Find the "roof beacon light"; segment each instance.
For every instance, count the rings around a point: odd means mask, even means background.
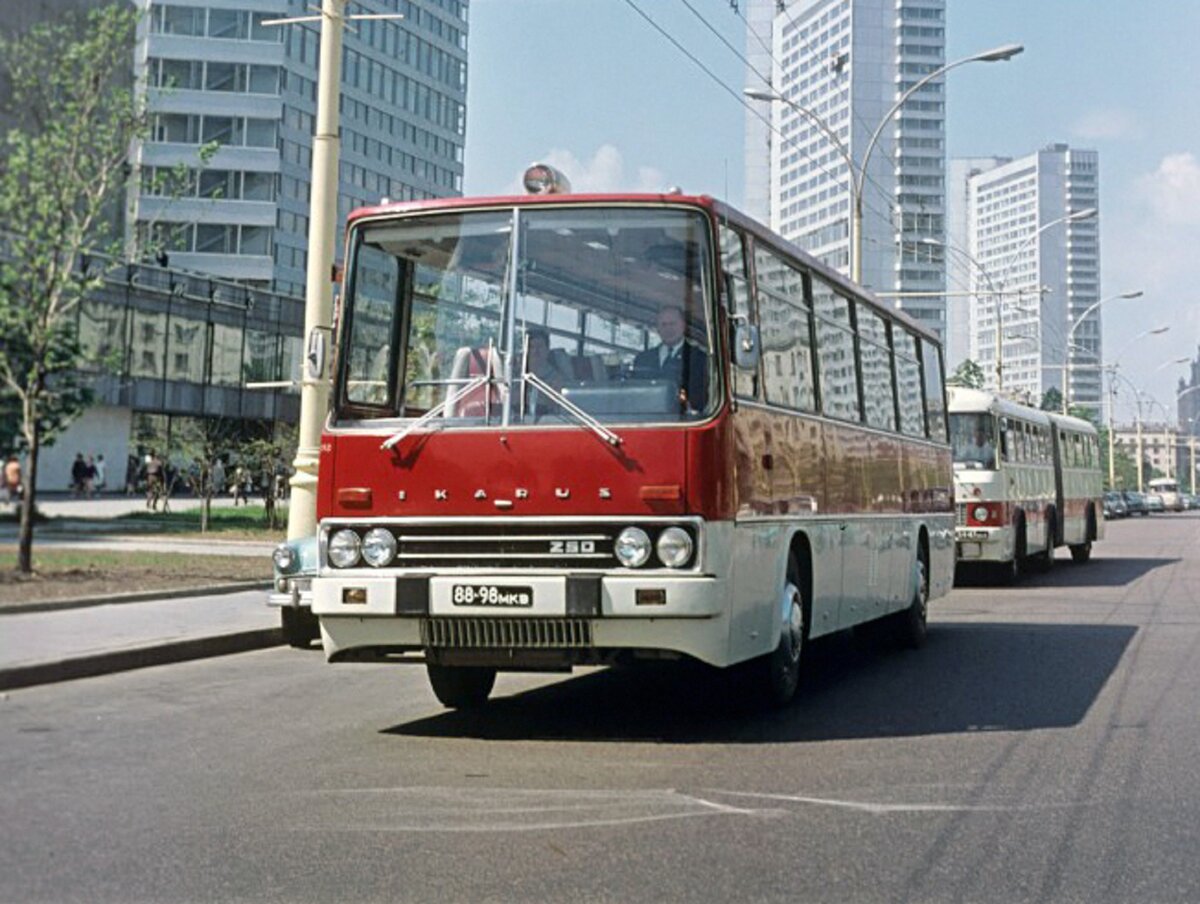
[[[547,164],[541,163],[535,163],[528,167],[524,174],[523,180],[526,191],[531,194],[566,194],[571,192],[570,182],[562,172]]]

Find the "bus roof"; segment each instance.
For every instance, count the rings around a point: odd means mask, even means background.
[[[1021,418],[1030,422],[1045,425],[1051,424],[1085,434],[1097,434],[1096,427],[1089,421],[1072,416],[1049,412],[1019,403],[993,392],[956,386],[947,386],[948,410],[951,414],[958,413],[974,413],[987,411],[999,415]]]
[[[384,204],[354,209],[347,219],[347,229],[361,222],[389,216],[513,207],[614,204],[684,206],[701,208],[747,231],[788,255],[796,258],[806,267],[845,293],[864,301],[922,338],[937,343],[936,334],[893,305],[875,296],[870,290],[857,285],[836,270],[820,261],[759,222],[726,203],[708,196],[665,193],[571,193],[565,194],[531,194],[441,198]]]

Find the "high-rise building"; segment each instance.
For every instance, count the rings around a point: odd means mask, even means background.
[[[970,177],[1007,163],[1010,158],[1002,157],[951,158],[947,163],[946,244],[943,250],[945,260],[947,287],[950,294],[947,300],[945,350],[947,372],[952,372],[970,356],[970,315],[972,298],[970,294],[973,274],[977,266],[969,251],[970,241],[968,206],[968,181]]]
[[[1101,308],[1091,309],[1100,296],[1098,216],[1070,221],[1070,215],[1099,207],[1097,152],[1071,149],[1058,143],[1028,156],[993,165],[966,167],[966,252],[973,261],[969,282],[971,292],[969,357],[983,367],[988,387],[1039,405],[1047,389],[1061,390],[1069,373],[1069,402],[1099,409],[1102,398]],[[999,372],[997,368],[997,341],[1001,351]]]
[[[747,200],[755,199],[757,158],[750,151],[757,147],[770,158],[770,225],[824,262],[849,272],[854,173],[845,157],[853,160],[857,171],[872,137],[900,96],[922,78],[945,64],[945,1],[937,0],[758,0],[758,4],[773,7],[771,69],[772,87],[789,102],[761,102],[760,110],[771,117],[770,148],[762,149],[761,130],[748,118]],[[940,335],[944,332],[945,282],[942,249],[945,234],[944,139],[945,127],[944,84],[939,78],[916,92],[885,125],[867,163],[864,190],[862,282],[876,291],[932,294],[900,298],[897,305]],[[747,22],[762,21],[752,3]],[[837,135],[845,154],[831,141],[830,132]],[[753,70],[747,76],[760,88]]]
[[[304,291],[320,23],[264,24],[269,19],[313,14],[306,0],[137,0],[145,14],[135,53],[135,69],[148,87],[153,131],[137,153],[144,179],[134,198],[130,240],[167,251],[171,265],[300,294]],[[360,19],[344,32],[340,118],[339,225],[351,208],[385,199],[404,200],[451,195],[461,192],[465,122],[467,46],[466,0],[358,0],[353,13],[401,13],[403,19]],[[162,189],[165,181],[181,167],[192,172],[183,191]]]

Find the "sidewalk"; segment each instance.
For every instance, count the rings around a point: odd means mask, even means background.
[[[255,590],[28,613],[0,614],[0,691],[144,667],[257,649],[282,644],[278,610],[266,607],[264,590]]]
[[[197,555],[253,556],[263,560],[263,587],[250,590],[244,584],[210,588],[186,597],[166,591],[133,595],[136,599],[61,601],[52,605],[33,604],[38,611],[0,611],[0,690],[4,690],[255,649],[282,644],[279,611],[266,606],[266,586],[271,574],[270,555],[276,542],[189,536],[142,535],[138,530],[116,533],[111,520],[129,512],[145,511],[145,499],[114,494],[81,500],[63,494],[39,494],[38,505],[43,514],[57,520],[38,526],[34,547],[69,547],[127,551],[163,551]],[[10,523],[0,525],[0,543],[16,541],[17,525]],[[172,500],[173,512],[199,507],[200,499],[181,498]],[[232,498],[213,499],[214,507],[232,507]]]

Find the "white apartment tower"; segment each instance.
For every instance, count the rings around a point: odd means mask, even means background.
[[[1071,221],[1070,215],[1099,207],[1097,152],[1071,149],[1058,143],[1028,156],[967,171],[967,253],[971,256],[970,357],[984,368],[988,388],[1000,387],[1005,394],[1037,404],[1052,386],[1061,392],[1068,374],[1070,403],[1099,408],[1102,398],[1101,309],[1088,310],[1100,299],[1099,215]],[[997,340],[1001,355],[997,369]]]
[[[272,18],[312,16],[314,5],[304,0],[134,0],[144,13],[135,50],[135,71],[148,87],[153,130],[137,153],[144,180],[131,205],[134,213],[127,235],[166,250],[171,266],[265,286],[293,295],[304,295],[320,23],[269,24]],[[353,13],[400,14],[398,19],[361,19],[345,30],[342,57],[340,118],[339,227],[352,207],[379,202],[460,194],[465,128],[468,5],[466,0],[355,0]],[[162,177],[181,166],[193,172],[185,191],[161,192]],[[199,155],[200,148],[216,148],[207,160]]]
[[[876,129],[905,90],[945,63],[945,0],[756,0],[746,15],[749,23],[762,21],[762,5],[772,8],[770,87],[790,102],[758,102],[757,109],[773,123],[770,129],[755,128],[753,118],[747,121],[747,201],[753,205],[761,178],[755,148],[770,159],[770,225],[823,261],[849,273],[853,174],[845,156],[859,166]],[[942,336],[945,328],[945,277],[942,251],[945,229],[945,121],[944,82],[939,79],[920,89],[884,127],[868,161],[864,191],[863,284],[876,291],[933,294],[899,299],[897,305]],[[756,66],[747,74],[753,87],[764,88],[754,69],[765,75],[769,70]],[[747,47],[760,44],[753,33]],[[831,140],[835,133],[845,153]]]

